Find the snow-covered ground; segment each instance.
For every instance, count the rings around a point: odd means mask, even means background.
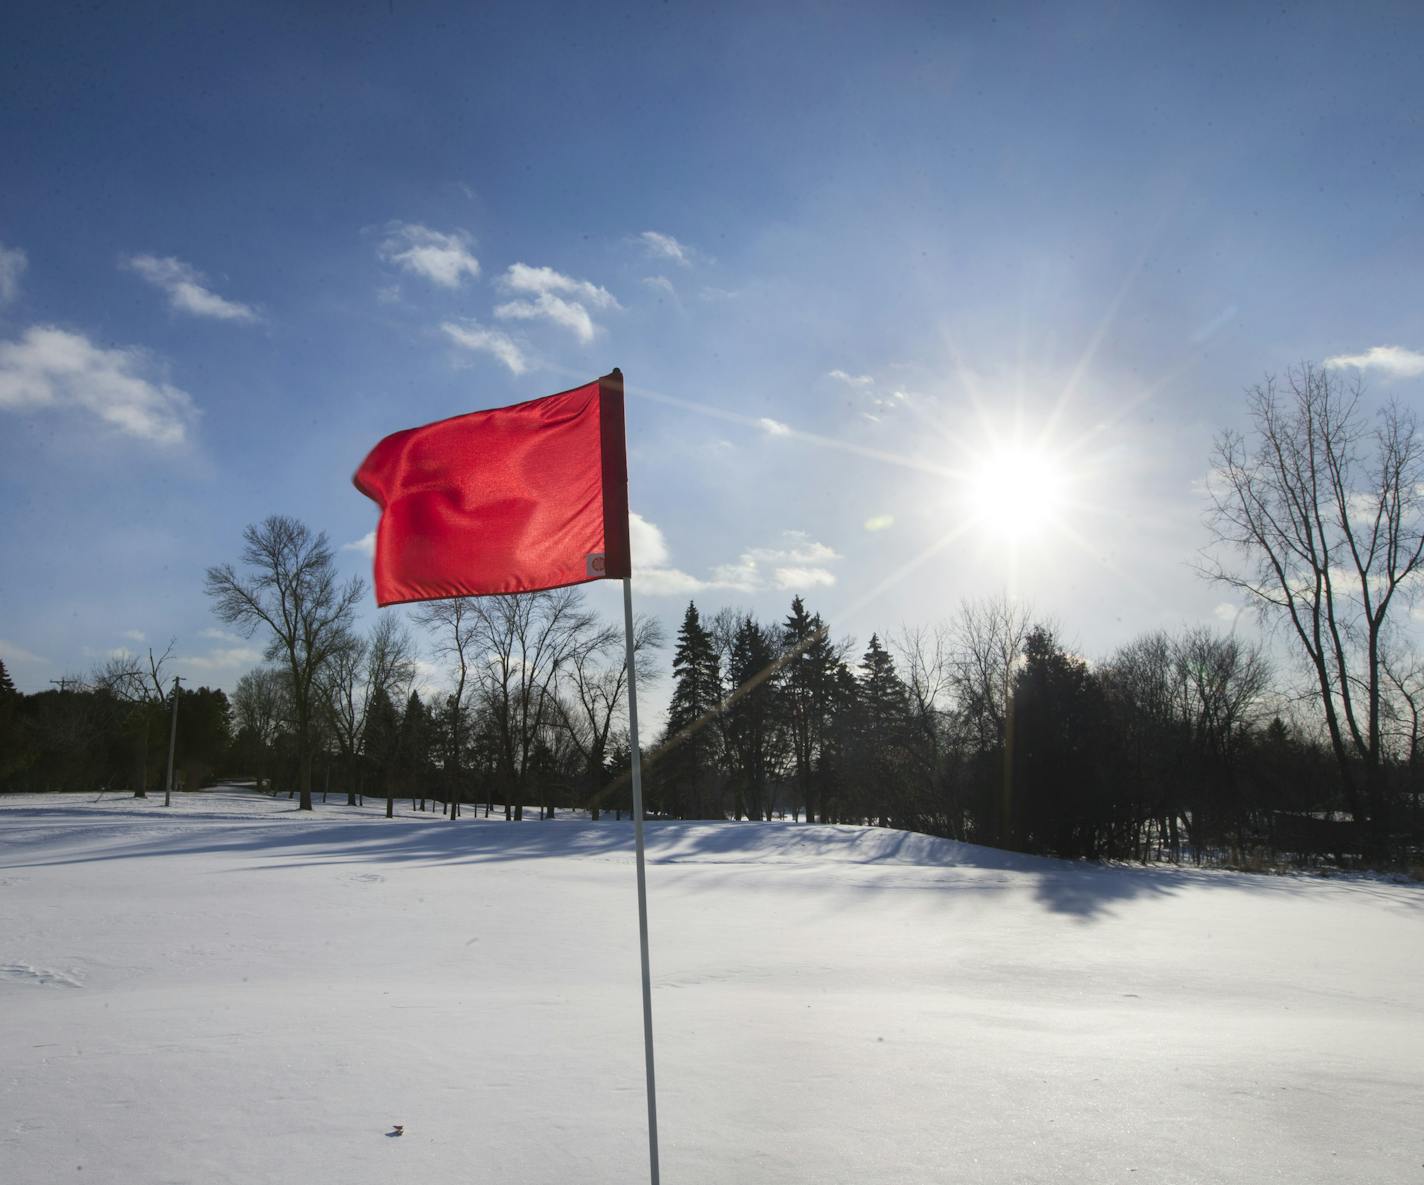
[[[786,824],[650,824],[649,882],[663,1181],[682,1183],[867,1182],[1424,1182],[1424,887],[1363,878],[1334,880],[1079,866],[890,831]],[[0,1182],[305,1184],[636,1183],[647,1175],[632,835],[628,822],[458,820],[331,805],[303,817],[289,802],[223,789],[162,802],[70,796],[0,798]]]

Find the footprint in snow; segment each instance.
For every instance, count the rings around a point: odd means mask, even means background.
[[[364,883],[377,883],[384,882],[385,878],[382,874],[371,872],[354,874],[350,878],[351,880]]]

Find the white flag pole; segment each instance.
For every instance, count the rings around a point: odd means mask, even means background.
[[[632,802],[634,826],[641,968],[651,1185],[659,1185],[659,1166],[648,933],[644,847],[644,827],[637,715],[633,616],[630,578],[624,577],[623,582],[630,739]]]

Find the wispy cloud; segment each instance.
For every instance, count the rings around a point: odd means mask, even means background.
[[[1325,360],[1325,366],[1332,369],[1351,368],[1379,370],[1393,377],[1416,377],[1424,374],[1424,354],[1399,346],[1375,346],[1361,354],[1333,356]]]
[[[136,629],[123,630],[122,636],[134,642],[142,643],[146,641],[146,635],[143,631]]]
[[[630,544],[639,591],[654,596],[686,596],[705,591],[716,590],[750,593],[767,589],[791,590],[834,585],[836,576],[824,565],[841,557],[831,548],[810,538],[804,531],[784,531],[779,546],[746,549],[734,562],[716,565],[705,579],[671,565],[669,549],[661,529],[634,512],[630,516]]]
[[[667,298],[678,301],[678,294],[676,288],[668,277],[661,275],[643,277],[642,284],[658,292],[663,293]]]
[[[461,228],[450,232],[441,232],[420,224],[393,222],[386,227],[386,236],[379,245],[379,254],[384,261],[425,279],[441,287],[453,289],[459,287],[465,277],[478,278],[481,266],[471,251],[474,238]]]
[[[872,532],[882,531],[892,526],[895,520],[893,515],[887,514],[879,514],[866,519],[863,525],[865,530]]]
[[[769,417],[762,417],[757,420],[757,425],[769,435],[779,437],[790,436],[794,430],[787,424]]]
[[[9,663],[40,664],[48,663],[47,659],[17,644],[6,639],[0,638],[0,658]]]
[[[694,250],[672,236],[658,231],[648,230],[641,233],[638,237],[647,253],[654,258],[670,260],[682,266],[690,266],[694,255]]]
[[[445,321],[440,328],[453,343],[466,350],[491,354],[516,375],[524,374],[529,367],[529,362],[518,343],[502,330],[481,326],[474,320],[462,322]]]
[[[858,375],[852,374],[840,369],[834,369],[827,373],[827,377],[850,386],[859,388],[871,385],[874,381],[871,375]]]
[[[19,411],[48,408],[75,408],[94,416],[124,434],[169,447],[185,443],[198,413],[188,393],[164,381],[159,364],[146,352],[137,348],[106,348],[94,345],[86,336],[51,326],[32,326],[19,341],[0,343],[0,408]]]
[[[0,307],[15,301],[20,293],[22,277],[28,266],[27,254],[21,248],[9,248],[0,243]]]
[[[551,268],[514,263],[500,280],[500,286],[506,291],[521,297],[495,307],[494,314],[497,318],[523,320],[544,319],[571,331],[584,345],[592,341],[599,327],[594,321],[590,310],[616,310],[622,308],[611,293],[600,286],[562,274]]]
[[[200,317],[253,324],[261,319],[252,306],[226,299],[211,290],[206,277],[191,265],[174,257],[159,257],[151,255],[133,255],[121,259],[121,266],[135,273],[167,295],[169,305],[174,311]]]
[[[364,554],[368,556],[374,556],[376,532],[373,528],[370,532],[358,539],[341,545],[340,551],[352,551]]]
[[[194,655],[179,657],[176,662],[187,668],[208,672],[235,672],[241,668],[254,666],[262,662],[264,658],[263,651],[250,645],[242,645],[215,649],[204,655]]]

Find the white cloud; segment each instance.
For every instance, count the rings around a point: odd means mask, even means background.
[[[43,664],[49,661],[48,660],[9,640],[0,638],[0,658],[9,663]]]
[[[571,331],[584,344],[591,342],[598,328],[589,310],[619,310],[621,306],[609,291],[597,285],[562,274],[549,267],[536,267],[517,262],[510,266],[499,284],[505,291],[525,297],[496,306],[494,314],[497,318],[522,320],[545,319]]]
[[[783,567],[776,569],[774,574],[775,586],[783,591],[821,586],[829,586],[835,584],[835,576],[828,569],[819,568]]]
[[[135,348],[108,349],[94,345],[85,336],[50,326],[31,326],[20,341],[0,343],[0,409],[23,410],[50,407],[74,407],[90,413],[119,431],[164,446],[183,445],[198,414],[190,395],[159,377],[159,368],[145,351]]]
[[[646,286],[656,291],[661,292],[673,300],[677,300],[678,295],[675,286],[665,275],[643,277],[641,282]]]
[[[501,362],[515,375],[523,374],[529,367],[529,363],[519,345],[507,334],[500,330],[482,326],[471,320],[463,323],[443,322],[440,328],[455,344],[466,350],[489,353]]]
[[[871,375],[854,375],[840,369],[835,369],[827,373],[827,377],[853,387],[863,387],[871,385],[874,381]]]
[[[686,596],[711,589],[751,593],[769,588],[783,590],[835,584],[835,576],[823,564],[841,558],[833,549],[810,538],[804,531],[784,531],[781,546],[752,548],[741,553],[735,561],[714,566],[708,578],[701,578],[671,566],[669,549],[661,529],[636,513],[630,513],[630,544],[639,592],[649,595]]]
[[[782,437],[791,435],[793,430],[790,426],[780,421],[767,417],[762,417],[757,420],[758,426],[762,428],[768,435]]]
[[[8,248],[0,243],[0,308],[19,298],[21,279],[28,266],[27,254],[21,248]]]
[[[1230,602],[1220,602],[1213,608],[1213,615],[1216,619],[1234,627],[1243,610],[1243,606]]]
[[[178,664],[195,670],[226,672],[257,665],[265,659],[262,651],[250,645],[216,648],[205,655],[184,656],[175,660]]]
[[[564,293],[597,309],[617,309],[621,307],[611,293],[600,286],[564,275],[547,266],[535,267],[521,263],[515,263],[509,267],[500,284],[509,291],[536,294],[551,293]]]
[[[241,635],[216,627],[207,627],[199,631],[199,636],[205,638],[235,642],[240,642],[244,640]]]
[[[864,521],[864,529],[871,532],[875,532],[887,529],[892,526],[895,520],[893,515],[888,514],[874,515]]]
[[[143,631],[135,629],[130,629],[122,632],[122,636],[136,642],[141,643],[146,642],[146,635]]]
[[[1394,377],[1416,377],[1424,374],[1424,354],[1398,346],[1375,346],[1361,354],[1333,356],[1325,360],[1325,366],[1332,369],[1351,368],[1380,370]]]
[[[758,563],[792,563],[796,564],[821,563],[842,558],[833,548],[811,539],[807,532],[796,530],[782,531],[783,543],[781,547],[752,549],[745,554]]]
[[[675,237],[656,231],[648,230],[641,233],[639,238],[649,255],[655,258],[671,260],[683,266],[689,266],[692,261],[693,253],[692,249],[681,243]]]
[[[576,301],[569,301],[550,293],[543,293],[533,300],[512,301],[496,306],[493,313],[497,318],[522,320],[547,319],[571,331],[584,345],[592,341],[597,328],[586,308]]]
[[[209,289],[204,275],[187,263],[174,257],[158,257],[150,255],[136,255],[121,259],[121,264],[167,294],[170,307],[176,311],[196,316],[249,323],[260,320],[258,313],[250,306],[225,299]]]
[[[346,551],[355,551],[370,556],[374,556],[376,531],[372,529],[367,534],[356,540],[343,544],[339,550]]]
[[[477,278],[481,272],[479,262],[470,250],[474,241],[467,231],[459,229],[446,233],[418,224],[395,222],[386,227],[386,237],[377,248],[383,260],[413,274],[420,276],[441,287],[456,289],[465,277]]]

